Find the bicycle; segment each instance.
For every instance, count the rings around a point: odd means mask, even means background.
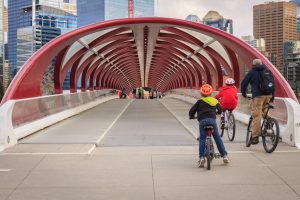
[[[220,135],[220,137],[223,137],[224,131],[226,130],[229,141],[233,141],[235,137],[236,128],[235,117],[231,110],[224,110],[222,113],[223,117],[223,121],[221,116]]]
[[[220,158],[222,154],[216,153],[215,154],[213,140],[212,141],[212,136],[213,130],[214,130],[212,125],[206,125],[205,127],[204,125],[204,130],[205,130],[207,135],[205,143],[206,149],[206,153],[205,155],[207,163],[207,170],[210,170],[211,168],[211,163],[214,158]]]
[[[278,121],[274,118],[268,117],[268,113],[270,109],[274,109],[274,106],[269,103],[267,103],[265,108],[268,109],[263,117],[263,119],[261,127],[261,134],[263,146],[265,150],[267,153],[271,153],[275,150],[277,146],[279,141],[279,137],[280,133]],[[252,134],[251,125],[252,127],[253,118],[254,117],[250,116],[247,129],[246,143],[246,147],[250,147],[251,146]]]
[[[203,127],[207,135],[205,143],[205,147],[206,151],[205,155],[207,163],[207,170],[210,170],[211,168],[211,163],[214,158],[218,158],[222,157],[220,153],[215,153],[214,148],[214,146],[212,138],[212,134],[214,130],[213,127],[213,125],[207,125]],[[197,141],[200,142],[200,138],[198,137],[197,136]],[[192,118],[195,119],[197,118]]]

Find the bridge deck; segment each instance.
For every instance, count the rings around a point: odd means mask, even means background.
[[[245,124],[238,124],[236,141],[232,143],[224,137],[225,145],[229,152],[231,162],[228,166],[223,165],[222,160],[214,160],[211,171],[197,168],[197,143],[191,133],[197,133],[197,121],[187,119],[187,111],[191,105],[174,99],[162,99],[162,103],[167,106],[170,112],[156,100],[116,100],[108,102],[39,132],[22,140],[20,144],[0,154],[0,199],[18,200],[22,199],[76,199],[152,199],[156,200],[167,199],[199,199],[204,197],[208,199],[300,199],[300,174],[298,173],[300,165],[300,152],[296,149],[281,143],[273,154],[265,153],[261,144],[248,148],[244,147]],[[177,121],[171,113],[173,113],[179,121]]]

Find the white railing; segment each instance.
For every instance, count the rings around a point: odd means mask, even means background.
[[[77,114],[100,104],[104,102],[118,97],[115,91],[106,89],[108,90],[103,90],[87,92],[46,96],[16,100],[11,100],[7,102],[0,107],[0,151],[1,151],[8,147],[15,145],[19,139],[27,136],[37,131],[54,124],[69,117]]]
[[[275,98],[274,104],[276,109],[270,110],[270,114],[272,117],[277,119],[280,125],[280,134],[282,138],[283,142],[295,147],[300,148],[300,105],[292,99],[288,98]],[[251,110],[251,101],[246,98],[242,97],[241,94],[238,94],[238,106],[234,112],[236,119],[246,124],[247,124],[250,116]],[[190,103],[195,103],[201,96],[199,90],[185,89],[175,89],[166,93],[166,96],[177,98]],[[213,95],[214,95],[218,92],[214,92]]]

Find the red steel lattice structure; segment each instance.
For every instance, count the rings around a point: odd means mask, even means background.
[[[58,37],[45,45],[27,61],[11,83],[1,103],[11,99],[17,99],[41,96],[40,86],[44,73],[55,59],[54,74],[54,86],[56,94],[61,94],[63,90],[63,84],[68,71],[71,71],[70,82],[70,92],[77,92],[77,83],[80,78],[81,91],[91,91],[106,88],[120,89],[125,87],[128,92],[133,88],[144,86],[150,87],[163,92],[176,88],[198,88],[204,83],[209,83],[216,89],[222,86],[224,73],[229,76],[234,78],[238,87],[245,74],[251,67],[252,60],[259,57],[275,76],[276,86],[276,96],[291,98],[297,100],[289,85],[279,72],[264,56],[244,42],[228,33],[205,25],[184,20],[165,18],[152,17],[148,18],[128,18],[101,22],[83,27]]]

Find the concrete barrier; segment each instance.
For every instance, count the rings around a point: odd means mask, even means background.
[[[46,96],[34,98],[15,100],[11,100],[7,102],[0,107],[0,151],[17,144],[18,140],[65,119],[96,106],[107,101],[117,98],[120,98],[111,90],[107,90],[103,91],[96,91],[81,93],[66,94],[58,95]],[[39,102],[43,102],[43,107],[39,106]]]

